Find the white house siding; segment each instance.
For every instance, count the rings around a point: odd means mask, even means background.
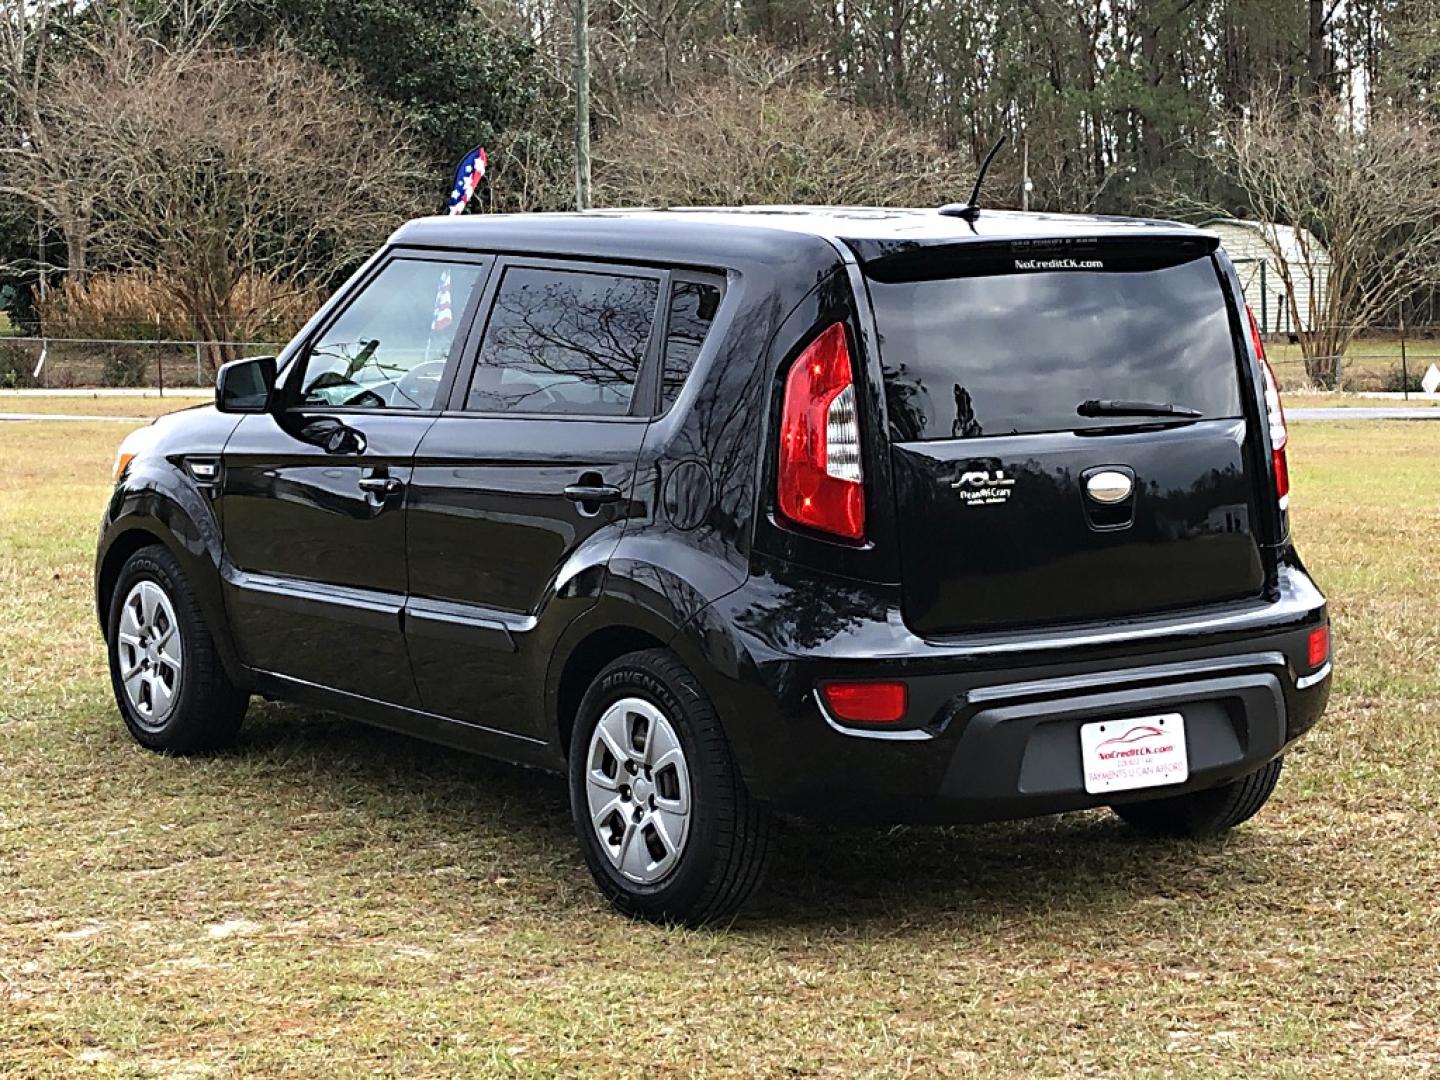
[[[1275,257],[1262,234],[1262,229],[1277,238],[1289,264],[1300,318],[1299,329],[1307,329],[1318,319],[1328,277],[1328,255],[1321,243],[1306,231],[1304,237],[1314,263],[1315,292],[1313,305],[1310,278],[1295,229],[1289,226],[1221,219],[1205,223],[1204,228],[1219,235],[1224,249],[1235,264],[1244,289],[1247,301],[1266,333],[1289,333],[1296,329],[1285,295],[1284,280]]]

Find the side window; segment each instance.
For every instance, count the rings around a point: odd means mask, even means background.
[[[668,326],[664,355],[661,411],[668,409],[680,392],[713,323],[722,295],[720,287],[715,284],[679,280],[674,282],[670,296]]]
[[[308,350],[298,401],[303,406],[417,410],[433,407],[456,329],[467,300],[485,268],[481,265],[402,258],[388,263]]]
[[[612,415],[627,415],[655,319],[659,296],[658,279],[598,272],[512,267],[507,269],[497,291],[467,399],[468,411]]]

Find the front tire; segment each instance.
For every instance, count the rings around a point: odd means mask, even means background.
[[[570,742],[569,769],[572,811],[582,852],[598,886],[615,908],[627,916],[658,922],[697,925],[722,919],[734,913],[758,886],[765,868],[771,824],[769,814],[750,797],[736,766],[712,704],[690,671],[667,649],[653,649],[622,656],[599,673],[582,700]]]
[[[1113,811],[1131,826],[1149,834],[1200,839],[1218,836],[1253,817],[1266,803],[1277,785],[1283,766],[1283,757],[1274,759],[1256,771],[1228,784],[1171,798],[1112,806]]]
[[[235,740],[249,697],[231,682],[225,673],[196,596],[173,554],[159,545],[146,547],[132,554],[121,569],[111,599],[106,634],[112,687],[119,710],[132,737],[148,749],[179,754],[201,753],[221,749]]]

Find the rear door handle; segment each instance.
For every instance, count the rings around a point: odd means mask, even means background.
[[[394,477],[382,476],[363,477],[357,482],[360,489],[367,492],[385,495],[395,494],[403,488],[403,481]]]
[[[612,485],[604,484],[572,484],[564,488],[564,495],[571,500],[584,504],[603,504],[617,501],[623,496],[620,488]]]

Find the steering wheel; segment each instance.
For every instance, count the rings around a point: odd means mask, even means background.
[[[429,361],[420,364],[410,370],[396,382],[397,406],[402,407],[410,406],[424,409],[433,406],[436,391],[445,367],[445,361]]]

